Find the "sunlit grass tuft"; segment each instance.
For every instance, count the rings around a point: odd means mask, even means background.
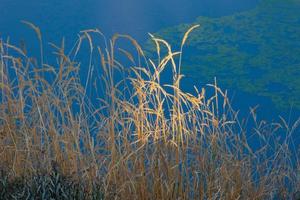
[[[81,32],[78,40],[70,52],[66,53],[64,42],[59,46],[52,44],[56,61],[54,64],[31,58],[20,48],[2,40],[0,44],[0,90],[0,164],[1,176],[0,199],[10,199],[21,194],[34,198],[89,199],[274,199],[292,199],[300,187],[299,157],[298,146],[294,145],[293,137],[297,132],[299,120],[290,126],[284,119],[279,123],[268,123],[256,120],[256,110],[252,109],[250,118],[246,120],[255,124],[251,130],[244,121],[240,121],[237,113],[232,110],[227,93],[221,90],[216,82],[203,88],[195,88],[193,95],[182,90],[180,84],[183,77],[181,69],[183,46],[194,28],[199,26],[194,26],[186,32],[179,51],[173,51],[171,45],[164,40],[150,35],[156,49],[157,58],[153,60],[146,57],[140,45],[130,36],[116,35],[108,42],[99,30],[86,30]],[[162,78],[162,74],[169,70],[172,82],[166,83]],[[132,45],[129,51],[118,44],[126,39]],[[79,56],[82,51],[89,57],[86,62],[79,63]],[[39,29],[31,23],[25,22],[37,32],[41,44],[42,38]],[[79,75],[83,70],[86,76]],[[99,39],[105,41],[99,45]],[[257,144],[250,144],[253,139]],[[43,54],[42,43],[40,53]]]

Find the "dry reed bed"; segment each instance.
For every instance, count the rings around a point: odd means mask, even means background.
[[[180,51],[173,51],[168,43],[162,39],[150,35],[157,52],[157,57],[153,60],[146,58],[142,49],[133,38],[123,35],[116,35],[108,42],[99,30],[82,31],[77,42],[71,52],[67,53],[63,42],[60,47],[52,44],[56,58],[56,63],[52,65],[44,62],[42,37],[39,29],[32,24],[25,22],[37,33],[40,43],[41,55],[39,59],[28,57],[25,50],[2,40],[0,44],[0,95],[0,166],[2,177],[12,181],[21,177],[25,181],[29,181],[38,174],[51,174],[54,170],[84,187],[87,194],[95,192],[92,188],[96,184],[101,185],[104,199],[253,199],[292,198],[296,191],[300,191],[299,178],[299,148],[294,146],[293,135],[297,134],[298,121],[290,126],[283,120],[279,123],[269,123],[256,121],[255,108],[250,113],[254,126],[251,130],[238,119],[238,113],[233,111],[228,100],[227,93],[222,91],[215,83],[199,90],[195,87],[195,94],[190,94],[181,90],[180,83],[183,76],[180,71],[182,59],[183,47],[190,33],[196,26],[189,29],[183,38]],[[81,66],[77,60],[82,44],[89,45],[89,64]],[[172,69],[172,83],[162,84],[161,75],[167,68]],[[118,47],[118,40],[128,40],[134,49],[130,52]],[[80,75],[80,68],[87,68],[87,78],[83,81]],[[260,143],[254,149],[249,143],[251,137]],[[100,45],[94,43],[95,38],[103,38],[104,43]],[[118,60],[118,56],[122,57],[122,62]],[[127,61],[123,62],[125,56]]]

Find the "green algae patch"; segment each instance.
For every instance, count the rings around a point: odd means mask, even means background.
[[[183,73],[204,83],[211,82],[216,77],[221,86],[227,88],[233,88],[256,95],[270,98],[279,109],[286,109],[292,106],[297,109],[300,109],[300,7],[300,1],[294,0],[285,1],[281,0],[268,0],[262,2],[254,9],[228,16],[216,18],[202,17],[198,17],[193,24],[200,24],[200,28],[194,31],[187,42],[188,47],[184,49],[183,58]],[[180,38],[191,24],[182,24],[177,26],[164,29],[155,34],[163,37],[173,45],[174,49],[179,47]]]

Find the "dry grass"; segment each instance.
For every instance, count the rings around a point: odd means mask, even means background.
[[[40,174],[50,174],[56,171],[74,182],[82,184],[86,194],[95,192],[93,187],[96,183],[102,186],[103,198],[108,199],[292,199],[300,189],[299,180],[299,152],[293,140],[299,121],[289,126],[283,119],[280,123],[268,123],[256,120],[255,108],[249,118],[255,126],[248,129],[245,121],[239,121],[237,113],[232,110],[227,95],[215,83],[199,90],[196,87],[193,95],[181,90],[180,83],[183,76],[180,71],[184,43],[195,26],[188,30],[182,41],[182,45],[180,51],[173,51],[170,45],[162,39],[151,36],[157,51],[157,59],[153,60],[146,58],[142,49],[133,38],[123,35],[116,35],[108,42],[99,30],[86,30],[81,32],[78,40],[71,52],[67,53],[63,42],[60,47],[52,44],[57,62],[53,64],[43,63],[43,54],[39,60],[28,57],[24,50],[4,41],[0,42],[0,90],[0,166],[2,179],[13,181],[21,177],[25,182]],[[87,65],[81,65],[77,60],[83,44],[88,44],[90,57]],[[161,75],[167,68],[172,70],[172,83],[162,84]],[[132,45],[131,52],[118,47],[119,40],[128,40]],[[42,37],[38,28],[29,23],[25,22],[37,32],[41,45],[41,55],[43,52]],[[80,81],[80,68],[87,69],[87,78]],[[104,44],[95,44],[99,39],[104,38]],[[254,147],[250,144],[251,140],[258,142]]]

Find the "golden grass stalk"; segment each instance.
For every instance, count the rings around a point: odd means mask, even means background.
[[[156,61],[146,58],[141,46],[132,38],[124,35],[115,35],[109,43],[99,30],[82,31],[77,42],[71,52],[67,53],[63,41],[61,47],[52,44],[55,50],[54,54],[58,62],[52,65],[44,63],[39,68],[33,58],[29,58],[20,48],[4,42],[0,42],[1,91],[0,114],[0,169],[4,171],[11,180],[21,177],[29,179],[39,172],[48,173],[55,170],[85,186],[90,194],[94,183],[102,183],[105,199],[250,199],[291,198],[299,188],[299,155],[296,149],[290,146],[293,142],[293,137],[297,132],[298,120],[291,129],[284,123],[269,123],[257,122],[254,114],[254,133],[239,121],[238,114],[232,110],[227,93],[222,91],[216,82],[201,89],[195,88],[194,95],[181,90],[180,82],[183,77],[180,71],[183,47],[189,35],[198,25],[188,29],[182,40],[180,50],[173,52],[171,46],[164,40],[151,35],[157,55]],[[85,41],[89,46],[90,56],[87,61],[80,64],[76,59]],[[162,74],[171,66],[173,82],[161,85]],[[128,39],[134,47],[135,52],[130,52],[117,44],[120,39]],[[24,22],[34,29],[42,43],[40,31],[34,24]],[[94,44],[94,37],[104,38],[103,46]],[[87,78],[83,84],[81,68],[87,69]],[[254,148],[250,143],[253,138],[261,144]],[[165,56],[161,51],[162,45],[168,49]],[[210,90],[215,93],[211,96],[206,93]],[[276,136],[281,136],[283,140],[276,140]],[[124,55],[129,61],[124,61]],[[174,62],[179,58],[180,63]],[[12,50],[14,54],[8,54]]]

